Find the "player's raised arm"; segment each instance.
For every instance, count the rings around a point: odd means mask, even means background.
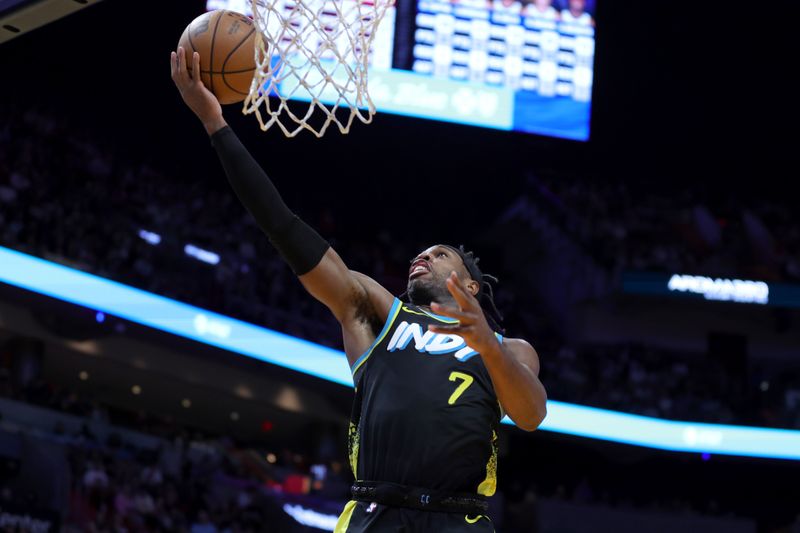
[[[183,48],[171,56],[172,77],[184,101],[202,122],[211,139],[230,182],[237,195],[261,228],[310,293],[328,307],[343,327],[346,352],[351,360],[359,356],[374,339],[374,334],[386,318],[394,297],[377,283],[363,275],[350,271],[338,255],[319,234],[295,215],[286,205],[272,182],[224,120],[221,107],[215,96],[204,87],[200,78],[199,54],[194,53],[192,75],[186,69]]]

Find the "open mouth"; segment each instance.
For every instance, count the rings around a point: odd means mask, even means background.
[[[409,279],[414,279],[423,275],[430,273],[431,269],[429,263],[423,259],[413,262],[409,271]]]

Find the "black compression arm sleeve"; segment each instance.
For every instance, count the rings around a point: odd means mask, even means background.
[[[270,179],[237,137],[231,128],[227,126],[211,135],[211,141],[218,155],[230,183],[237,195],[275,247],[298,276],[306,274],[319,264],[329,245],[317,232],[297,217],[286,205]]]

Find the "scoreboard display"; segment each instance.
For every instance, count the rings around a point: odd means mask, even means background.
[[[517,131],[583,141],[589,139],[594,60],[595,6],[592,0],[398,0],[383,20],[370,53],[369,94],[378,111],[497,129]],[[208,0],[207,9],[227,9],[250,14],[249,0]],[[294,6],[294,0],[275,0],[290,11]],[[353,0],[317,0],[321,10],[328,2]]]

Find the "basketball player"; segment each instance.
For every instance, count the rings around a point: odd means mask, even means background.
[[[494,527],[486,514],[489,497],[496,491],[497,426],[505,413],[522,429],[533,432],[546,416],[546,393],[538,378],[539,360],[535,350],[524,340],[502,337],[491,291],[472,254],[448,245],[433,245],[412,259],[405,302],[362,273],[351,271],[326,241],[288,209],[271,181],[227,125],[218,102],[200,80],[199,54],[192,56],[194,78],[187,71],[182,47],[171,56],[172,77],[185,103],[202,121],[236,194],[311,295],[327,306],[341,325],[345,351],[354,377],[355,395],[349,442],[350,461],[356,479],[352,496],[339,519],[335,532],[492,532]]]

